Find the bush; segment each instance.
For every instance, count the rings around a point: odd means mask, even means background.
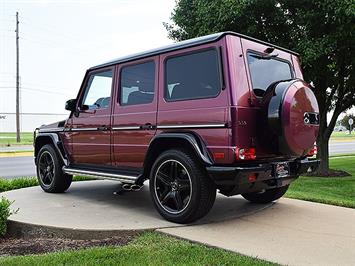
[[[9,217],[11,215],[16,212],[12,212],[10,209],[12,202],[10,201],[4,197],[2,197],[0,203],[0,236],[4,236],[7,230],[7,220]]]

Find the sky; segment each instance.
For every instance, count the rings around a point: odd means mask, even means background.
[[[21,107],[21,111],[25,113],[67,113],[64,109],[65,101],[76,97],[86,70],[95,65],[126,55],[166,45],[174,42],[168,38],[162,22],[169,22],[171,13],[175,4],[175,0],[94,0],[0,0],[0,112],[15,112],[16,57],[15,40],[15,13],[19,12]]]
[[[175,4],[175,0],[51,0],[0,0],[0,113],[15,112],[15,75],[16,71],[15,28],[15,13],[19,12],[21,103],[21,112],[26,113],[49,113],[67,114],[64,109],[65,101],[76,97],[86,70],[91,67],[118,57],[166,45],[174,42],[168,38],[162,22],[169,22],[171,13]]]

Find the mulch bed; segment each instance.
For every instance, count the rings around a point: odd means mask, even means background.
[[[329,174],[325,176],[321,176],[316,172],[309,174],[303,174],[306,176],[323,177],[327,178],[328,177],[345,177],[350,176],[352,175],[346,172],[346,171],[331,169],[329,169],[328,173]]]
[[[127,244],[133,239],[138,236],[139,233],[135,232],[130,232],[123,235],[111,237],[110,238],[94,240],[95,239],[87,240],[77,240],[58,238],[46,238],[42,237],[26,238],[8,237],[0,238],[0,256],[8,256],[21,255],[38,254],[59,251],[67,250],[71,250],[94,247],[103,246],[122,246]]]

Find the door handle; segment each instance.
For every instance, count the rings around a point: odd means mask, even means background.
[[[105,126],[101,126],[96,129],[100,131],[105,131],[109,130],[109,127]]]
[[[140,129],[144,130],[148,130],[155,129],[155,126],[150,123],[146,123],[146,124],[140,126]]]

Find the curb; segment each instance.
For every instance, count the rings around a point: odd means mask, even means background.
[[[0,158],[15,157],[32,157],[34,156],[34,152],[32,151],[26,151],[22,152],[0,152]]]
[[[116,236],[120,236],[129,234],[149,231],[153,231],[153,229],[135,229],[129,230],[125,229],[121,230],[98,230],[66,228],[53,227],[34,224],[30,224],[16,221],[8,220],[8,224],[7,233],[8,236],[16,237],[31,238],[35,237],[54,238],[52,237],[78,240],[103,239]]]
[[[125,235],[133,233],[138,233],[151,231],[155,231],[165,233],[163,230],[173,228],[179,228],[202,225],[210,224],[214,224],[244,217],[249,216],[269,208],[273,206],[275,203],[270,203],[257,210],[255,210],[242,214],[237,214],[231,217],[222,219],[220,220],[198,221],[194,223],[182,225],[175,225],[163,227],[157,227],[141,229],[115,229],[111,230],[89,229],[82,229],[58,227],[54,226],[46,225],[34,224],[16,221],[9,219],[8,222],[7,235],[15,237],[33,238],[34,237],[45,237],[50,238],[54,237],[61,238],[78,240],[101,239],[117,236]]]

